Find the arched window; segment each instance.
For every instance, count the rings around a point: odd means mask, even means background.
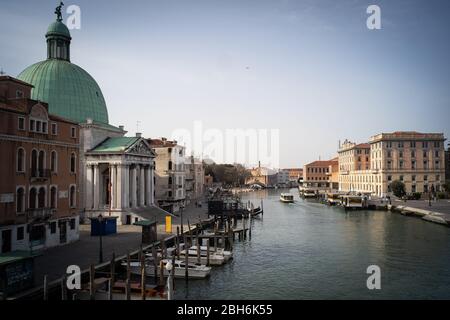
[[[75,173],[76,167],[76,158],[75,153],[73,153],[71,154],[70,163],[70,171],[71,173]]]
[[[29,208],[31,209],[35,209],[36,207],[36,190],[35,188],[31,188],[29,194]]]
[[[17,151],[17,172],[25,172],[25,152],[23,148],[19,148]]]
[[[168,184],[171,185],[172,185],[173,181],[172,183],[172,177],[169,176],[168,179]]]
[[[172,161],[169,161],[168,164],[168,170],[172,170],[173,164],[172,166]]]
[[[74,208],[75,207],[76,199],[75,200],[76,194],[76,190],[75,186],[71,186],[70,189],[69,203],[71,208]]]
[[[21,187],[17,189],[16,198],[16,212],[19,213],[23,213],[25,210],[25,195],[24,188]]]
[[[45,206],[45,200],[46,192],[44,187],[42,187],[39,189],[38,198],[38,208],[44,208]]]
[[[32,175],[35,176],[37,175],[37,165],[38,159],[37,161],[38,155],[37,150],[32,150],[31,159],[31,167]]]
[[[38,167],[39,171],[42,171],[45,167],[45,153],[42,149],[39,153],[38,162]]]
[[[57,152],[53,150],[51,153],[50,166],[51,172],[57,172]]]
[[[53,209],[57,208],[57,190],[55,186],[52,186],[50,192],[50,207]]]

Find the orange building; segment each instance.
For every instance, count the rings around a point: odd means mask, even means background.
[[[42,249],[70,242],[78,239],[79,214],[77,197],[78,191],[78,178],[79,128],[77,124],[48,113],[48,104],[30,99],[31,85],[8,76],[0,76],[0,235],[1,253],[18,250]]]
[[[335,181],[338,174],[338,160],[339,159],[335,158],[330,160],[324,161],[319,160],[305,165],[303,169],[303,186],[320,190],[326,190],[337,189],[336,181]]]

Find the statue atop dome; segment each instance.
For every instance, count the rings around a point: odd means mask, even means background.
[[[59,6],[57,6],[54,13],[57,15],[57,21],[61,22],[62,20],[62,12],[61,10],[63,5],[64,7],[64,3],[61,1]]]

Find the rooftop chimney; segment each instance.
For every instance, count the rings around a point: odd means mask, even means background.
[[[124,131],[124,126],[122,125],[120,125],[119,128],[121,131]]]
[[[141,138],[142,137],[142,133],[138,132],[136,132],[136,137]]]

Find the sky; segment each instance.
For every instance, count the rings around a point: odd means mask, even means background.
[[[450,137],[450,41],[450,0],[391,0],[387,1],[343,0],[225,0],[91,1],[67,0],[64,5],[78,5],[81,10],[81,29],[72,31],[71,61],[88,71],[99,83],[107,103],[110,123],[123,126],[133,136],[138,129],[146,137],[171,137],[174,131],[184,128],[193,131],[195,121],[200,121],[204,129],[215,129],[221,132],[230,129],[279,130],[279,167],[299,167],[314,160],[335,157],[340,139],[364,142],[379,132],[406,131],[441,132]],[[9,75],[16,76],[29,65],[46,58],[45,30],[55,18],[53,13],[58,1],[0,0],[0,68]],[[381,10],[381,30],[369,30],[366,25],[368,5],[377,4]]]

